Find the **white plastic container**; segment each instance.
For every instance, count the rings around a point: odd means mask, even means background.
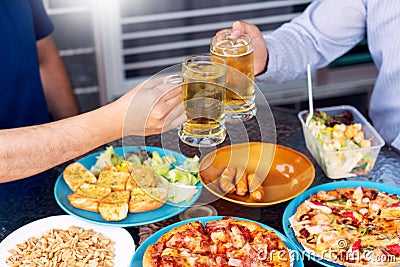
[[[338,106],[322,108],[318,108],[317,110],[323,111],[332,116],[342,114],[345,109],[351,111],[354,117],[354,121],[361,124],[366,139],[371,139],[371,146],[367,148],[361,148],[348,150],[334,151],[329,151],[322,146],[313,135],[305,123],[305,117],[308,111],[307,109],[298,113],[298,117],[301,122],[307,148],[318,163],[327,176],[332,179],[337,179],[367,174],[371,171],[374,165],[381,148],[385,144],[382,138],[372,126],[362,115],[357,109],[352,106],[344,105],[342,106]]]

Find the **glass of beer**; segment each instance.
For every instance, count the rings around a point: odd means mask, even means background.
[[[254,78],[254,50],[251,37],[245,34],[239,35],[235,35],[228,31],[223,34],[217,35],[212,38],[210,46],[210,53],[213,61],[219,58],[223,59],[230,68],[227,68],[226,77],[226,87],[227,87],[225,103],[227,107],[226,112],[226,118],[227,122],[244,121],[251,119],[256,113],[255,97]],[[244,75],[238,75],[236,70],[240,71]]]
[[[182,64],[181,79],[182,93],[187,120],[180,128],[178,133],[181,140],[185,143],[194,146],[205,146],[203,147],[213,146],[222,143],[226,137],[225,120],[225,103],[224,105],[225,95],[226,65],[223,59],[211,61],[210,55],[193,55],[185,58]]]

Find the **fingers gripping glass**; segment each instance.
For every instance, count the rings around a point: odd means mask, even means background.
[[[227,68],[226,77],[226,87],[230,89],[226,92],[226,108],[227,106],[226,115],[227,122],[238,122],[248,120],[255,116],[256,112],[254,78],[254,59],[252,38],[245,34],[236,35],[230,32],[229,32],[212,37],[210,48],[210,53],[212,60],[216,60],[218,58],[223,59],[230,68]],[[237,70],[244,74],[242,75],[237,75]]]

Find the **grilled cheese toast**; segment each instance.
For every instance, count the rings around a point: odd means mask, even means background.
[[[101,186],[94,184],[85,183],[79,187],[74,194],[67,195],[70,202],[71,206],[81,209],[96,212],[98,212],[98,207],[100,200],[111,192],[111,188]]]
[[[122,220],[126,218],[129,210],[129,205],[128,205],[130,197],[130,191],[126,190],[121,190],[117,191],[113,191],[104,197],[100,200],[98,209],[100,214],[102,218],[108,221],[118,221]]]
[[[87,183],[95,183],[97,180],[96,176],[80,163],[78,162],[74,162],[66,167],[63,173],[63,176],[64,180],[71,190],[75,192],[82,184]]]
[[[141,188],[137,187],[132,190],[130,199],[129,204],[129,213],[135,213],[151,211],[161,207],[166,201],[168,197],[168,190],[164,188]]]
[[[126,182],[130,174],[126,172],[118,172],[111,170],[101,170],[99,174],[99,176],[96,183],[102,186],[109,187],[114,191],[115,190],[125,190]]]

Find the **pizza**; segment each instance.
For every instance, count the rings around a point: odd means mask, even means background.
[[[290,266],[290,256],[286,246],[273,230],[269,230],[254,222],[226,217],[224,217],[220,220],[207,221],[204,226],[200,221],[194,221],[183,224],[170,230],[158,239],[156,243],[150,245],[144,253],[143,262],[143,267],[182,267],[191,266],[202,267],[225,266],[244,266],[260,267],[258,266],[283,267]]]
[[[400,266],[400,199],[398,195],[385,192],[370,188],[359,187],[342,188],[326,191],[319,191],[308,198],[296,209],[291,226],[296,237],[306,250],[313,252],[314,256],[347,266]]]

